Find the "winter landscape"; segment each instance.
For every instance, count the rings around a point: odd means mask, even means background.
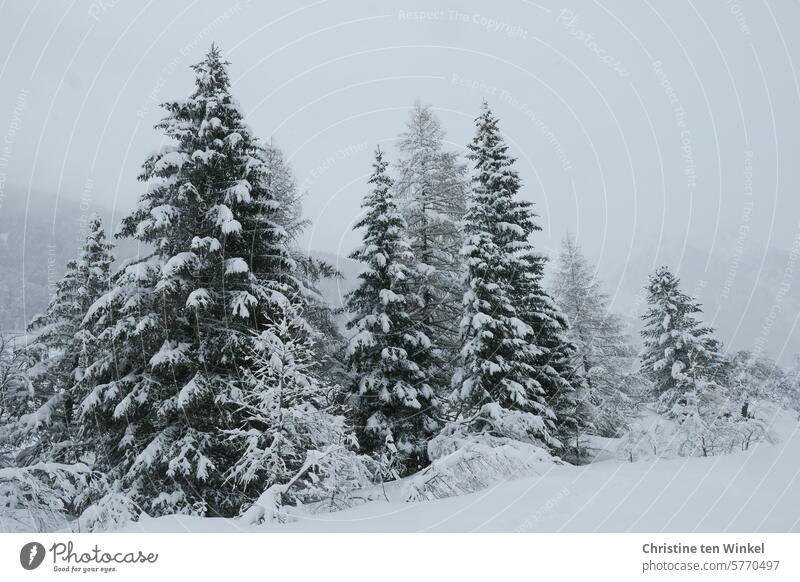
[[[263,76],[259,93],[241,79],[263,48],[243,46],[231,37],[250,9],[238,4],[196,31],[180,56],[147,57],[161,66],[135,72],[146,100],[106,125],[137,133],[117,166],[98,145],[86,177],[67,162],[60,165],[59,188],[73,170],[84,187],[58,197],[6,177],[25,150],[23,116],[40,110],[34,90],[2,96],[10,114],[18,116],[0,167],[0,532],[800,532],[800,292],[794,279],[800,260],[797,136],[783,148],[770,146],[774,164],[770,204],[753,202],[753,160],[759,160],[759,129],[742,146],[718,146],[739,128],[722,112],[716,148],[735,158],[734,171],[718,165],[719,185],[708,178],[702,144],[711,141],[696,118],[692,133],[683,124],[699,102],[674,90],[657,56],[629,71],[609,57],[626,53],[610,42],[601,54],[586,39],[577,9],[527,7],[578,46],[590,48],[591,75],[628,76],[656,87],[649,108],[664,107],[670,130],[651,136],[652,124],[639,123],[650,141],[655,138],[658,160],[635,166],[662,188],[652,200],[608,170],[568,168],[546,125],[527,105],[512,104],[506,91],[469,89],[474,81],[451,72],[446,81],[466,92],[470,108],[453,115],[449,104],[431,102],[417,79],[396,99],[362,103],[355,110],[386,107],[394,126],[372,132],[368,123],[342,130],[348,134],[320,163],[285,147],[281,128],[306,107],[316,106],[320,94],[289,93],[299,104],[291,115],[247,112],[279,84]],[[395,28],[409,22],[504,33],[504,43],[528,39],[511,14],[483,26],[481,19],[387,8]],[[294,146],[362,113],[344,111],[318,122],[310,115],[308,132],[286,139]],[[89,17],[115,31],[117,6],[93,5]],[[534,134],[549,156],[536,165],[519,133]],[[766,122],[762,109],[741,110],[743,129]],[[557,84],[551,64],[517,56],[528,70],[540,68]],[[117,192],[98,192],[98,158]],[[773,125],[796,126],[799,90],[791,114]],[[72,133],[50,135],[72,152]],[[549,172],[574,172],[555,186]],[[557,90],[569,102],[570,80]],[[423,56],[438,49],[414,44]]]

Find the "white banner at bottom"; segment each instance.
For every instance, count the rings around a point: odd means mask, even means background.
[[[554,579],[559,580],[775,580],[800,580],[800,534],[400,534],[0,534],[0,581],[79,580],[135,581],[172,579],[193,581],[306,580],[388,581],[423,580],[489,581]]]

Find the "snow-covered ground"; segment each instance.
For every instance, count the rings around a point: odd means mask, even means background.
[[[800,531],[800,437],[796,413],[783,411],[777,416],[771,428],[778,444],[758,444],[745,452],[709,458],[687,458],[631,463],[614,460],[609,453],[602,454],[599,461],[586,466],[548,465],[541,473],[503,482],[480,492],[427,502],[405,503],[399,499],[401,488],[387,489],[388,500],[380,499],[341,512],[304,516],[291,523],[244,526],[241,521],[177,516],[148,519],[129,525],[124,532],[227,532],[248,531],[271,532],[494,532],[560,531],[579,532],[687,532],[773,532]],[[610,439],[605,441],[609,448],[616,444]]]

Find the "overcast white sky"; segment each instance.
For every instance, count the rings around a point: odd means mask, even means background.
[[[552,249],[568,229],[574,233],[609,274],[645,248],[656,257],[658,241],[682,249],[685,244],[730,257],[739,242],[751,249],[790,249],[800,233],[800,88],[794,65],[800,54],[800,3],[795,1],[755,2],[716,1],[565,2],[493,1],[373,2],[321,0],[313,2],[137,2],[125,0],[5,2],[0,5],[0,131],[6,164],[0,168],[4,195],[25,195],[29,189],[44,192],[53,202],[88,194],[94,203],[125,212],[142,188],[135,178],[146,155],[161,145],[161,137],[152,127],[162,115],[158,102],[187,96],[192,87],[191,64],[200,60],[213,40],[230,60],[234,91],[259,137],[274,137],[293,163],[299,183],[307,189],[306,213],[315,223],[303,243],[312,248],[343,254],[358,241],[350,228],[357,216],[375,143],[391,148],[416,97],[433,104],[457,151],[469,141],[481,99],[488,98],[518,159],[527,197],[536,203],[545,230],[536,243]],[[747,188],[745,172],[752,169],[752,191]]]

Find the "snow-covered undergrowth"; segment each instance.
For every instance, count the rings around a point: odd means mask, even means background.
[[[563,464],[540,447],[507,438],[468,438],[438,437],[429,444],[429,452],[433,460],[430,466],[405,480],[404,489],[404,501],[428,501],[467,494],[482,490],[505,480],[545,473],[552,465]]]
[[[786,411],[769,401],[759,400],[749,404],[749,417],[744,422],[726,423],[719,417],[712,428],[698,438],[696,434],[689,434],[676,422],[663,417],[650,409],[644,409],[632,423],[629,430],[619,441],[615,449],[615,455],[618,460],[629,462],[690,456],[711,456],[747,450],[757,442],[775,443],[779,440],[778,431],[774,425],[780,421]],[[695,455],[687,455],[687,442],[692,442],[698,440],[704,442],[709,450],[708,455],[704,455],[698,450],[693,451]]]
[[[597,439],[597,459],[608,458],[580,467],[549,461],[544,457],[524,458],[525,449],[510,445],[495,451],[496,458],[486,463],[500,465],[514,460],[527,468],[522,476],[506,478],[477,491],[450,496],[430,487],[429,501],[408,502],[409,493],[439,474],[442,481],[457,474],[461,464],[472,462],[479,449],[462,449],[453,457],[443,457],[429,469],[378,491],[365,492],[370,500],[341,512],[326,513],[296,512],[291,522],[248,525],[239,520],[170,516],[129,524],[123,532],[294,532],[507,531],[514,532],[537,531],[800,531],[800,473],[796,461],[800,456],[800,432],[796,411],[777,411],[769,430],[777,442],[756,444],[745,451],[714,457],[692,457],[633,462],[610,459],[618,439]]]

